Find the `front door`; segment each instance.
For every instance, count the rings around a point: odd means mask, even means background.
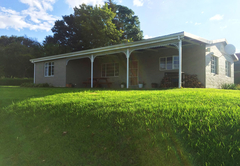
[[[134,60],[132,60],[131,62],[130,60],[129,69],[129,73],[130,71],[129,76],[130,76],[129,80],[130,82],[130,86],[134,86],[138,85],[138,61]]]

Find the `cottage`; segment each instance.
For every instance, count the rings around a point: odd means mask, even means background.
[[[121,83],[125,81],[127,89],[137,87],[139,82],[144,82],[146,88],[150,88],[153,83],[159,85],[167,75],[176,77],[170,80],[180,88],[186,83],[184,77],[187,75],[195,75],[201,85],[206,88],[219,88],[224,83],[234,83],[234,62],[239,60],[235,54],[230,55],[224,52],[224,47],[229,43],[224,39],[210,41],[185,32],[181,32],[172,34],[130,43],[126,43],[104,47],[69,53],[58,55],[44,57],[30,60],[34,65],[34,83],[48,83],[58,87],[64,87],[70,83],[77,87],[84,87],[88,84],[89,87],[94,87],[99,78],[102,82],[101,86],[110,86],[113,88],[119,88]]]

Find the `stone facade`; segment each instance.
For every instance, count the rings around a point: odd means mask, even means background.
[[[227,83],[232,84],[230,83],[234,83],[234,61],[231,56],[224,54],[224,44],[222,43],[217,43],[215,44],[206,46],[206,88],[221,88],[221,85]],[[218,60],[217,65],[217,74],[211,73],[211,58],[212,56],[216,56]],[[226,61],[230,62],[231,66],[230,69],[231,69],[230,73],[230,77],[225,75],[225,61]]]

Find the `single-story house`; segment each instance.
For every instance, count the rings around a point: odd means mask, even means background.
[[[240,61],[236,61],[234,64],[234,83],[236,84],[240,84]],[[240,58],[240,53],[236,53],[237,57]]]
[[[177,79],[175,79],[179,88],[184,84],[183,74],[192,75],[196,75],[199,82],[206,88],[220,88],[223,83],[234,83],[234,62],[239,60],[235,54],[229,55],[224,52],[224,47],[228,44],[226,39],[214,40],[207,40],[197,36],[184,32],[180,32],[176,33],[139,41],[114,45],[75,52],[38,58],[29,60],[34,64],[34,83],[48,83],[58,87],[66,87],[66,85],[71,83],[77,87],[85,87],[88,82],[90,87],[94,87],[95,78],[107,78],[111,85],[112,88],[119,88],[121,83],[125,82],[127,88],[136,88],[139,82],[144,82],[146,88],[151,88],[151,84],[154,83],[160,84],[166,74],[173,73],[177,74]]]

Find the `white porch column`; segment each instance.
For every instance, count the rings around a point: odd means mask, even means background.
[[[93,88],[93,70],[94,56],[92,54],[90,58],[91,62],[91,88]]]
[[[129,62],[130,52],[128,48],[127,51],[127,55],[126,53],[127,63],[127,80],[126,85],[128,89],[129,87]]]
[[[34,85],[36,82],[36,71],[35,66],[36,68],[35,62],[34,65]]]
[[[177,87],[181,88],[182,86],[182,41],[180,37],[178,38],[179,40],[179,86]]]

